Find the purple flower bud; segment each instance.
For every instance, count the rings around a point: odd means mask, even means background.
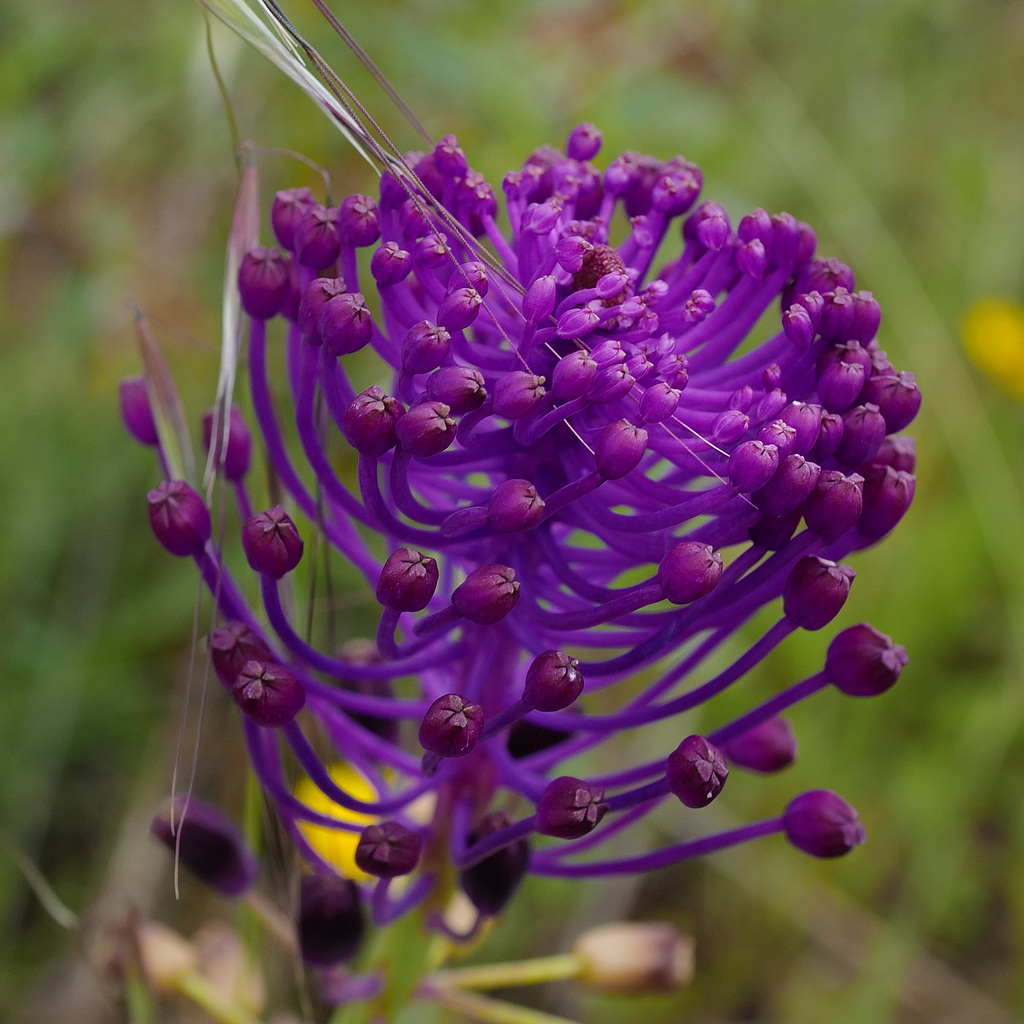
[[[702,175],[695,165],[690,164],[686,170],[674,171],[659,178],[655,183],[651,192],[651,203],[652,209],[669,217],[679,216],[687,211],[699,195],[702,184]]]
[[[418,241],[413,252],[414,263],[418,266],[425,269],[437,269],[449,262],[450,254],[447,245],[447,236],[442,233],[428,233]]]
[[[394,429],[399,443],[404,451],[418,458],[425,458],[439,453],[448,448],[455,439],[456,421],[449,416],[450,408],[442,402],[429,401],[415,406],[397,420]]]
[[[349,444],[361,454],[378,458],[397,444],[396,423],[406,414],[402,404],[396,399],[386,395],[381,387],[373,385],[356,397],[346,410],[343,419],[343,432]]]
[[[749,534],[750,539],[754,545],[770,550],[777,550],[784,546],[792,537],[801,519],[801,513],[798,509],[788,515],[780,517],[764,516],[750,527]]]
[[[685,806],[696,809],[706,806],[716,798],[723,788],[729,773],[723,754],[700,735],[690,735],[668,757],[666,763],[666,775],[669,789]]]
[[[643,427],[637,426],[624,419],[605,425],[598,436],[595,445],[595,459],[598,470],[606,480],[621,479],[638,466],[647,449],[648,433]]]
[[[322,307],[318,322],[318,334],[329,353],[335,356],[351,354],[363,348],[372,339],[374,327],[372,317],[365,304],[365,299],[361,293],[346,292],[329,299]]]
[[[814,490],[803,506],[803,514],[808,527],[823,539],[830,542],[836,540],[856,524],[860,516],[863,503],[863,478],[857,474],[847,476],[836,470],[822,470]]]
[[[454,268],[446,289],[450,292],[460,287],[467,287],[475,289],[481,296],[485,296],[489,288],[489,278],[486,264],[478,260],[471,260],[463,263]]]
[[[155,489],[147,493],[150,525],[159,542],[171,553],[177,556],[198,555],[211,535],[211,520],[206,506],[198,494],[183,480],[164,481]]]
[[[602,134],[594,125],[588,122],[584,122],[575,126],[570,132],[566,140],[565,149],[566,154],[570,159],[584,161],[591,160],[596,156],[600,149],[602,141]]]
[[[873,340],[877,332],[881,319],[881,308],[871,292],[863,290],[853,293],[854,313],[848,332],[849,338],[865,344]]]
[[[292,721],[305,704],[306,700],[304,687],[288,669],[278,664],[253,660],[245,664],[233,684],[232,695],[239,709],[259,725],[266,728],[282,727]]]
[[[593,251],[594,247],[592,243],[581,237],[574,235],[565,235],[555,243],[554,252],[557,263],[565,271],[572,274],[578,274],[582,271],[586,257]]]
[[[469,753],[475,745],[484,724],[484,718],[482,706],[468,701],[458,694],[446,694],[433,701],[422,721],[419,730],[419,742],[424,749],[441,757],[450,758],[462,757]]]
[[[723,412],[713,421],[711,428],[711,438],[717,445],[730,445],[745,435],[749,427],[749,418],[739,410],[731,409]]]
[[[423,845],[422,835],[395,821],[385,821],[367,827],[360,836],[354,857],[356,865],[365,873],[378,878],[393,878],[409,874],[414,870],[419,860]]]
[[[122,380],[119,385],[119,401],[122,420],[126,428],[135,440],[144,445],[153,446],[159,443],[158,434],[148,393],[148,388],[144,377],[136,376]]]
[[[534,280],[529,287],[523,300],[523,312],[528,323],[536,324],[550,316],[554,309],[555,305],[557,286],[555,278],[550,275],[545,275]]]
[[[602,788],[573,777],[562,776],[549,783],[537,804],[537,818],[536,831],[541,834],[568,840],[580,838],[589,833],[599,824],[609,807],[603,801],[605,792]]]
[[[822,411],[818,436],[807,455],[813,460],[820,463],[825,459],[833,455],[838,448],[844,432],[844,424],[842,416],[836,413]]]
[[[821,629],[835,618],[845,603],[856,574],[851,567],[815,556],[806,556],[798,561],[789,574],[783,589],[783,607],[785,616],[796,626],[811,631]]]
[[[863,509],[858,525],[859,533],[872,540],[877,540],[894,528],[909,508],[913,500],[916,488],[916,478],[910,473],[895,470],[890,466],[880,466],[876,464],[866,468],[863,492]]]
[[[459,365],[439,367],[428,377],[425,383],[427,395],[431,398],[448,405],[453,414],[460,415],[478,408],[482,405],[487,395],[482,374],[477,369]]]
[[[846,340],[849,336],[849,331],[852,324],[855,307],[854,300],[846,288],[838,287],[833,291],[823,293],[824,304],[821,323],[819,330],[822,337],[829,340]]]
[[[387,241],[375,250],[370,259],[370,272],[379,287],[386,287],[394,285],[404,280],[412,270],[412,257],[408,250],[403,249],[394,241]]]
[[[708,201],[700,205],[684,224],[684,239],[697,241],[711,251],[719,251],[726,245],[731,234],[731,226],[728,215],[718,203]]]
[[[797,848],[813,856],[821,858],[832,858],[844,855],[865,841],[865,830],[854,808],[835,793],[825,790],[815,790],[799,795],[790,802],[783,815],[783,827],[788,840]]]
[[[232,620],[222,627],[215,628],[211,633],[209,642],[211,663],[218,678],[225,687],[232,688],[237,677],[248,661],[273,662],[273,655],[266,643],[244,622]]]
[[[465,287],[456,289],[445,296],[438,309],[437,320],[440,325],[451,332],[462,330],[471,325],[476,319],[483,301],[482,296],[475,288]]]
[[[723,570],[722,556],[708,544],[693,540],[677,542],[660,561],[657,576],[665,598],[676,605],[688,604],[710,593],[718,583]]]
[[[645,390],[640,400],[639,410],[641,419],[646,423],[660,423],[673,416],[681,398],[681,391],[664,381],[652,385]]]
[[[787,720],[777,715],[757,725],[724,745],[724,752],[730,763],[763,774],[773,773],[788,767],[795,759],[797,748],[796,739]]]
[[[887,436],[880,449],[873,459],[872,464],[887,465],[898,471],[913,473],[916,468],[916,444],[914,438],[910,436],[903,436],[897,437]]]
[[[223,436],[223,423],[217,423],[217,435],[213,464],[221,468],[226,479],[233,481],[241,480],[248,471],[251,459],[252,439],[240,409],[232,403],[228,418],[228,437],[222,460],[221,451]],[[216,415],[216,410],[209,410],[202,415],[202,434],[204,447],[208,453],[211,448]]]
[[[390,555],[385,562],[376,587],[376,598],[384,607],[403,612],[413,612],[422,610],[428,605],[435,591],[438,580],[438,568],[435,559],[406,547],[401,547]]]
[[[591,400],[595,403],[611,403],[625,397],[631,390],[635,382],[624,363],[613,363],[600,370],[596,377],[590,393]]]
[[[240,265],[238,276],[238,291],[243,309],[249,316],[259,319],[268,319],[278,314],[283,307],[290,291],[291,285],[288,260],[279,250],[262,247],[255,247],[247,252]]]
[[[544,383],[545,378],[525,371],[511,371],[497,378],[493,390],[494,411],[498,415],[510,420],[521,418],[534,409],[545,394]]]
[[[242,534],[243,548],[251,569],[277,581],[296,567],[301,559],[304,545],[292,520],[279,504],[267,510],[248,517],[243,525]]]
[[[301,956],[307,966],[315,968],[328,968],[353,960],[361,946],[366,932],[366,922],[358,888],[352,880],[326,873],[304,876],[301,881],[297,929]]]
[[[219,810],[191,796],[187,802],[180,800],[176,804],[173,828],[169,811],[157,815],[151,825],[151,833],[180,858],[181,863],[204,883],[229,898],[237,897],[253,885],[259,870],[257,858],[246,843],[239,829]]]
[[[798,454],[807,454],[816,442],[820,431],[822,411],[821,406],[795,401],[784,408],[779,418],[797,431],[793,447],[793,451]]]
[[[766,393],[779,389],[782,378],[782,370],[778,363],[771,363],[766,367],[762,373],[762,386]]]
[[[490,625],[499,621],[512,611],[518,601],[520,585],[512,568],[498,564],[486,564],[471,571],[464,582],[457,587],[452,595],[452,603],[463,617],[476,624]]]
[[[757,279],[762,278],[767,266],[767,257],[764,245],[760,240],[755,238],[749,242],[739,245],[734,252],[734,263],[742,274]]]
[[[819,377],[817,390],[821,404],[826,410],[837,413],[842,413],[851,406],[860,394],[866,378],[865,367],[859,363],[837,360],[826,366]]]
[[[496,488],[490,500],[487,512],[487,523],[496,531],[502,533],[511,533],[530,529],[540,521],[544,514],[545,502],[541,499],[532,483],[522,479],[511,479],[503,482]]]
[[[317,278],[311,282],[304,292],[299,304],[298,319],[299,326],[304,338],[311,344],[319,345],[323,342],[319,332],[320,315],[326,303],[335,297],[347,294],[344,280],[340,278]]]
[[[820,472],[820,466],[805,459],[802,455],[792,454],[782,461],[774,477],[763,487],[752,494],[752,499],[756,507],[763,513],[774,518],[784,517],[798,509],[815,488]]]
[[[337,224],[333,211],[319,205],[314,205],[304,215],[295,230],[293,244],[296,258],[300,264],[315,269],[324,268],[334,263],[338,256],[340,248]]]
[[[531,709],[546,712],[563,710],[575,702],[584,688],[584,679],[577,660],[561,651],[549,650],[537,656],[527,670],[522,702]]]
[[[843,413],[843,434],[835,453],[835,458],[843,465],[855,467],[870,461],[878,451],[886,434],[886,426],[885,421],[877,405],[868,403],[856,406]]]
[[[294,247],[294,236],[299,224],[307,212],[317,204],[309,188],[302,187],[277,192],[271,206],[271,225],[278,243],[285,249],[291,251]]]
[[[766,445],[774,446],[778,452],[778,461],[783,460],[793,453],[798,435],[796,429],[780,419],[776,419],[762,427],[757,434],[757,440]]]
[[[815,329],[808,311],[802,306],[798,304],[792,304],[782,315],[782,322],[783,330],[787,338],[791,343],[800,348],[808,348],[814,340]]]
[[[737,229],[737,236],[741,242],[746,243],[758,238],[766,247],[772,239],[772,224],[770,215],[764,209],[758,208],[742,218]]]
[[[380,236],[380,225],[377,205],[371,197],[362,195],[350,195],[343,200],[338,209],[336,216],[340,240],[342,244],[354,247],[366,247],[376,242]]]
[[[436,325],[427,320],[423,320],[413,326],[406,334],[403,340],[401,349],[402,367],[407,373],[426,373],[440,366],[448,354],[451,334],[444,328]]]
[[[896,681],[909,660],[904,647],[894,644],[891,638],[863,622],[840,632],[832,641],[828,649],[824,671],[829,682],[847,696],[858,697],[876,696],[888,690]]]
[[[887,433],[895,433],[909,425],[917,415],[921,405],[921,394],[916,384],[914,373],[900,372],[899,373],[874,376],[865,385],[862,397],[864,402],[877,404],[884,418]]]
[[[812,261],[801,276],[798,283],[802,291],[807,292],[815,290],[823,295],[840,287],[849,291],[855,287],[855,279],[852,270],[836,258],[826,260],[818,259]]]
[[[556,329],[557,336],[564,339],[582,338],[595,329],[600,323],[600,316],[590,308],[575,308],[569,310],[558,318]]]
[[[460,873],[460,884],[465,894],[480,913],[489,916],[496,916],[502,911],[518,888],[527,869],[529,858],[529,846],[527,838],[520,838],[508,844],[471,867]],[[484,818],[468,837],[470,845],[479,842],[510,825],[509,817],[504,812],[495,812]]]
[[[730,481],[741,493],[750,493],[759,489],[766,485],[776,472],[780,461],[778,447],[773,444],[766,444],[759,440],[749,440],[738,445],[731,455],[729,461],[729,471]]]
[[[552,373],[552,392],[559,401],[568,401],[579,397],[585,393],[592,382],[598,370],[598,365],[589,352],[578,348],[559,359]]]

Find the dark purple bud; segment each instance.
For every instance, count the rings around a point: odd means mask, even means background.
[[[835,793],[825,790],[815,790],[799,795],[790,802],[783,815],[783,826],[788,840],[797,848],[813,856],[821,858],[832,858],[842,856],[866,840],[865,830],[854,808]]]
[[[838,287],[833,291],[823,293],[824,303],[821,324],[819,330],[822,337],[831,340],[847,340],[853,319],[855,304],[851,295],[848,290],[842,287]]]
[[[522,703],[533,709],[544,712],[560,711],[573,704],[584,688],[584,679],[576,659],[561,651],[549,650],[537,656],[527,670]]]
[[[757,440],[766,445],[774,446],[778,452],[779,462],[793,453],[798,435],[796,429],[780,419],[776,419],[762,427],[757,434]]]
[[[489,288],[489,281],[486,263],[476,260],[471,260],[461,264],[454,269],[446,289],[450,292],[460,287],[467,287],[475,289],[481,296],[485,296]]]
[[[539,496],[534,485],[529,481],[521,479],[511,479],[505,481],[496,488],[489,503],[487,514],[487,522],[496,532],[509,533],[530,529],[538,523],[544,515],[545,502]]]
[[[557,284],[554,276],[547,275],[536,278],[530,285],[523,300],[523,312],[528,323],[536,324],[548,317],[554,311],[557,288]]]
[[[818,437],[808,453],[811,460],[820,463],[835,453],[842,439],[844,428],[843,418],[839,413],[822,412]]]
[[[816,442],[820,431],[822,411],[820,406],[794,401],[783,409],[779,418],[797,431],[792,450],[798,454],[807,454]]]
[[[458,694],[446,694],[433,701],[422,721],[419,730],[419,742],[424,749],[441,757],[450,758],[462,757],[469,753],[475,745],[484,724],[484,718],[482,706],[468,701]]]
[[[215,673],[222,684],[230,689],[244,666],[248,661],[273,662],[273,655],[266,643],[246,623],[236,620],[232,620],[222,627],[215,628],[210,635],[210,656]]]
[[[546,787],[537,804],[537,814],[536,831],[541,834],[568,840],[580,838],[589,833],[599,824],[607,811],[608,805],[602,802],[604,798],[604,789],[573,777],[563,776],[554,780]]]
[[[119,385],[119,401],[122,420],[128,432],[141,444],[151,446],[158,444],[159,438],[148,393],[148,388],[144,377],[137,376],[123,379]]]
[[[326,303],[335,297],[347,294],[344,280],[340,278],[317,278],[307,287],[300,301],[298,315],[298,323],[304,338],[311,344],[319,345],[323,342],[319,332],[320,315]]]
[[[713,421],[711,429],[711,437],[714,442],[720,445],[730,445],[745,435],[749,427],[749,418],[743,413],[738,410],[731,409],[723,412]]]
[[[853,293],[854,311],[852,321],[848,330],[848,337],[865,344],[873,340],[877,332],[881,319],[881,308],[871,292],[864,290]]]
[[[468,168],[468,164],[464,152],[459,146],[455,135],[449,134],[440,139],[433,152],[434,164],[438,172],[444,177],[457,178],[465,174]]]
[[[414,263],[418,266],[427,269],[437,269],[449,262],[450,254],[447,244],[447,236],[442,233],[431,233],[426,235],[418,241],[413,252]]]
[[[785,616],[796,626],[811,631],[821,629],[835,618],[844,605],[856,574],[851,567],[815,556],[806,556],[798,561],[791,571],[783,589],[783,607]]]
[[[799,508],[814,489],[820,473],[820,466],[807,460],[802,455],[792,454],[781,462],[778,470],[773,478],[763,487],[752,494],[752,500],[757,508],[766,515],[775,518],[785,517]]]
[[[762,374],[762,387],[767,394],[780,388],[782,377],[782,370],[778,363],[772,363],[765,368]]]
[[[278,664],[253,660],[245,664],[233,684],[232,695],[239,708],[258,725],[268,728],[283,726],[292,721],[305,704],[306,700],[304,687],[288,669]]]
[[[442,402],[430,401],[413,407],[396,421],[394,429],[399,443],[403,450],[416,457],[425,458],[439,453],[449,447],[455,438],[456,422],[451,417],[449,407]]]
[[[600,370],[596,377],[590,393],[591,400],[596,403],[609,403],[617,401],[627,395],[634,385],[635,380],[624,363],[613,363]]]
[[[213,464],[221,468],[226,479],[233,481],[241,480],[248,471],[251,459],[252,439],[240,409],[232,403],[228,418],[228,440],[221,459],[221,451],[223,439],[223,422],[216,422],[217,435]],[[204,448],[210,452],[216,416],[216,410],[209,410],[202,415],[202,433]]]
[[[797,748],[796,738],[787,720],[777,716],[763,722],[725,744],[724,752],[730,763],[763,774],[773,773],[788,767],[795,759]]]
[[[545,393],[544,384],[545,378],[525,371],[510,371],[497,379],[493,389],[494,410],[498,415],[510,420],[518,419],[530,412],[538,405]]]
[[[350,195],[343,200],[338,209],[336,216],[340,240],[342,244],[354,247],[366,247],[376,242],[380,236],[380,225],[377,205],[371,197],[362,195]]]
[[[569,401],[584,394],[592,382],[598,370],[598,365],[588,351],[577,349],[562,357],[555,365],[552,375],[552,392],[559,401]]]
[[[305,215],[316,203],[312,193],[308,188],[302,187],[277,192],[271,206],[271,226],[278,242],[285,250],[293,250],[295,233],[299,224]]]
[[[862,397],[864,402],[877,404],[884,418],[887,433],[894,433],[908,426],[916,416],[921,406],[921,395],[913,373],[901,372],[873,377],[865,385]]]
[[[440,325],[449,331],[459,331],[471,325],[476,319],[483,301],[482,296],[474,287],[457,288],[445,296],[440,305],[437,314],[437,320]]]
[[[909,659],[903,646],[894,644],[891,638],[863,622],[840,632],[832,641],[828,649],[824,671],[829,682],[847,696],[858,697],[876,696],[886,691],[895,683]]]
[[[804,309],[808,314],[814,331],[817,332],[820,328],[823,315],[825,302],[823,296],[816,289],[795,296],[794,304]]]
[[[340,248],[338,230],[334,212],[319,205],[313,205],[304,215],[295,230],[294,237],[294,251],[299,264],[315,269],[324,268],[334,263],[338,256]]]
[[[717,585],[723,570],[722,556],[708,544],[693,540],[677,542],[660,561],[657,576],[665,598],[676,605],[688,604],[710,593]]]
[[[352,880],[326,873],[304,876],[301,882],[297,928],[301,958],[308,967],[325,969],[352,960],[360,950],[366,931],[366,922],[358,887]]]
[[[830,542],[836,540],[856,524],[860,516],[863,503],[863,477],[857,474],[846,475],[836,470],[822,470],[814,490],[803,506],[803,514],[808,527],[823,539]]]
[[[486,564],[470,572],[465,581],[456,588],[452,595],[452,603],[465,618],[477,624],[490,625],[499,621],[512,611],[518,601],[520,585],[512,568],[498,564]]]
[[[903,436],[897,437],[887,436],[878,452],[872,460],[873,464],[887,465],[898,471],[913,473],[916,468],[917,459],[916,454],[916,444],[913,436]]]
[[[767,245],[772,237],[772,224],[770,215],[763,209],[758,208],[742,218],[737,228],[737,236],[741,242],[746,243],[756,239]]]
[[[583,161],[592,160],[600,150],[602,139],[601,133],[593,124],[585,122],[575,126],[570,132],[566,140],[565,149],[566,154],[570,159]]]
[[[239,829],[219,810],[191,796],[188,801],[180,800],[176,803],[173,829],[169,810],[157,815],[152,822],[151,831],[169,850],[178,854],[182,864],[204,883],[229,898],[239,896],[254,884],[259,868],[257,858],[247,845]]]
[[[397,611],[406,612],[420,611],[428,605],[435,591],[438,580],[438,568],[435,559],[407,547],[402,547],[390,555],[385,562],[376,587],[376,599],[384,606]]]
[[[426,209],[422,200],[409,197],[399,206],[399,219],[402,230],[407,240],[437,237],[432,235],[432,226]],[[418,245],[416,252],[418,257],[420,251]],[[446,260],[449,254],[445,251]]]
[[[723,788],[729,773],[723,754],[700,735],[690,735],[668,757],[666,763],[666,775],[669,789],[685,806],[696,809],[704,807],[713,801]]]
[[[788,401],[788,395],[778,387],[768,390],[754,405],[751,418],[756,422],[774,421],[786,406]]]
[[[393,878],[409,874],[414,870],[419,860],[423,844],[422,835],[395,821],[385,821],[367,827],[360,836],[354,856],[356,865],[365,873],[378,878]]]
[[[763,487],[773,476],[777,470],[780,460],[778,448],[773,444],[766,444],[759,440],[749,440],[738,445],[731,455],[729,461],[729,471],[730,481],[741,493],[750,493]]]
[[[664,381],[652,385],[645,390],[640,400],[639,410],[642,420],[646,423],[660,423],[674,415],[681,398],[681,391]]]
[[[646,451],[648,440],[648,432],[642,427],[634,425],[624,418],[605,426],[598,435],[595,445],[595,459],[598,471],[607,480],[621,479],[637,467]]]
[[[857,362],[847,362],[838,360],[829,363],[822,372],[818,380],[817,390],[821,405],[830,412],[842,413],[854,403],[862,390],[867,375],[864,366]]]
[[[211,534],[211,520],[206,505],[197,493],[184,481],[174,480],[160,483],[156,489],[147,493],[150,525],[159,542],[171,553],[178,556],[195,555],[200,553]]]
[[[770,550],[777,550],[784,546],[792,537],[801,519],[801,511],[798,509],[788,515],[780,517],[764,516],[751,526],[749,533],[750,540],[757,546]]]
[[[269,319],[281,311],[288,297],[291,287],[289,265],[287,259],[279,250],[256,246],[245,254],[239,267],[238,280],[239,295],[243,309],[249,316],[259,319]]]
[[[888,358],[887,353],[877,348],[877,346],[870,350],[871,356],[871,371],[873,376],[882,376],[895,375],[897,371],[894,366]]]
[[[871,460],[878,451],[886,435],[886,424],[878,406],[870,403],[856,406],[843,413],[843,434],[834,456],[841,464],[852,467],[859,466]]]
[[[446,328],[435,325],[428,320],[423,320],[413,326],[406,334],[402,342],[401,354],[403,370],[408,373],[426,373],[440,366],[449,353],[450,335]]]
[[[448,405],[453,414],[460,415],[478,408],[482,405],[487,395],[482,374],[477,369],[459,365],[439,367],[425,381],[427,395],[431,398]]]
[[[700,169],[695,164],[688,164],[659,178],[655,183],[651,194],[652,208],[668,217],[678,216],[686,212],[698,197],[703,183]]]
[[[277,505],[266,511],[255,514],[246,519],[242,529],[242,540],[243,548],[250,566],[253,570],[274,580],[278,580],[296,567],[301,559],[304,545],[292,520],[281,506]]]
[[[877,540],[893,529],[909,508],[913,500],[916,487],[916,479],[912,474],[876,464],[866,468],[863,492],[863,509],[858,525],[859,533],[872,540]]]
[[[404,280],[412,270],[412,256],[407,250],[403,249],[395,241],[389,241],[384,243],[373,252],[370,261],[370,272],[379,287],[387,287],[398,283]]]
[[[823,295],[828,292],[834,291],[838,286],[850,291],[855,287],[855,279],[852,270],[836,258],[826,260],[818,259],[811,261],[798,282],[802,291],[807,292],[815,290]]]
[[[758,279],[763,277],[767,264],[767,257],[764,245],[759,239],[755,239],[740,245],[736,248],[733,258],[736,266],[743,275]]]
[[[351,354],[363,348],[373,336],[373,320],[362,293],[346,292],[330,299],[323,305],[318,322],[318,334],[329,353],[335,356]]]
[[[375,385],[359,394],[348,407],[343,418],[343,432],[349,444],[361,454],[378,458],[397,444],[396,424],[405,414],[404,408],[398,400],[385,394],[381,386]]]
[[[801,247],[801,240],[798,221],[791,215],[784,212],[771,217],[772,230],[769,251],[773,265],[790,267],[794,265],[796,257]]]
[[[526,871],[529,859],[529,842],[523,837],[515,840],[461,873],[460,883],[465,894],[480,913],[489,916],[495,916],[502,911],[516,891]],[[496,812],[487,816],[468,836],[468,843],[472,845],[509,826],[511,822],[504,812]]]

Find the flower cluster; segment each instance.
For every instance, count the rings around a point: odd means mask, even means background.
[[[698,201],[703,179],[697,165],[626,152],[597,170],[601,133],[586,123],[570,132],[563,152],[545,146],[503,180],[505,228],[494,189],[472,169],[453,135],[384,172],[378,199],[356,194],[328,209],[303,187],[276,194],[270,216],[278,248],[253,248],[241,262],[237,291],[249,319],[248,374],[254,420],[286,506],[253,510],[248,480],[250,429],[236,408],[207,416],[206,443],[237,499],[245,557],[259,581],[260,609],[253,608],[211,537],[210,510],[185,480],[167,480],[149,494],[151,528],[169,552],[194,558],[223,619],[209,639],[213,669],[238,706],[252,767],[313,873],[302,889],[313,963],[349,957],[367,903],[377,924],[417,907],[442,907],[454,879],[482,917],[500,913],[525,873],[578,877],[641,871],[773,832],[816,857],[839,856],[864,840],[856,811],[826,789],[797,795],[777,818],[618,859],[600,858],[600,844],[669,799],[699,810],[716,798],[733,767],[772,773],[792,763],[796,747],[784,710],[830,684],[851,697],[879,694],[895,681],[907,660],[904,650],[868,624],[847,628],[832,640],[822,669],[740,716],[640,763],[580,779],[559,767],[622,732],[689,712],[740,679],[793,631],[825,628],[843,607],[856,574],[842,559],[888,534],[914,496],[913,440],[895,436],[914,419],[921,399],[912,374],[896,370],[875,340],[881,309],[840,261],[816,257],[814,233],[791,216],[755,210],[734,225],[720,204]],[[326,650],[305,638],[290,598],[289,577],[308,552],[313,531],[364,576],[381,607],[375,644]],[[731,664],[712,675],[704,666],[756,613],[781,597],[781,617]],[[125,421],[137,440],[160,447],[146,383],[136,379],[121,390]],[[350,356],[366,348],[378,356],[378,383],[357,393]],[[326,830],[351,835],[351,856],[342,868],[313,837]],[[628,682],[625,695],[588,710],[587,693]],[[357,453],[358,473],[346,480],[334,456],[345,444]],[[773,306],[777,328],[758,342],[756,326]],[[345,937],[323,922],[345,918]]]

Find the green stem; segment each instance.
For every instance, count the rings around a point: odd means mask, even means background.
[[[184,971],[173,979],[173,987],[180,993],[194,1002],[221,1024],[260,1024],[259,1019],[229,999],[206,978],[194,971]]]
[[[447,970],[435,973],[430,980],[441,986],[476,989],[486,989],[525,986],[578,977],[584,966],[576,955],[568,953],[513,962]]]
[[[577,1024],[569,1019],[472,993],[438,984],[421,986],[420,996],[447,1009],[455,1011],[484,1024]]]

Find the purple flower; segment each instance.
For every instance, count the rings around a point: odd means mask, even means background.
[[[169,551],[194,557],[224,618],[210,638],[214,668],[237,699],[253,768],[315,874],[303,885],[307,960],[343,960],[350,947],[321,949],[317,935],[338,913],[357,935],[365,883],[333,885],[330,867],[299,826],[326,822],[285,788],[285,752],[338,812],[337,828],[361,833],[356,862],[378,878],[371,911],[378,924],[437,896],[441,878],[456,877],[482,916],[499,913],[526,872],[574,877],[637,872],[775,832],[817,857],[842,854],[864,838],[853,808],[825,790],[797,796],[777,818],[618,859],[601,859],[601,843],[674,795],[679,814],[698,814],[724,787],[729,760],[760,773],[791,763],[797,744],[781,712],[830,684],[851,697],[882,693],[907,663],[903,649],[865,623],[833,640],[821,670],[698,737],[679,718],[739,680],[796,629],[822,630],[851,597],[854,572],[843,560],[890,532],[915,493],[913,442],[892,435],[911,421],[921,400],[912,374],[895,370],[875,340],[881,310],[840,261],[815,257],[815,234],[792,216],[756,210],[734,225],[721,205],[698,201],[702,175],[692,163],[625,153],[598,172],[599,131],[584,124],[570,132],[565,154],[545,146],[504,180],[506,224],[499,223],[495,192],[469,165],[454,136],[387,168],[377,201],[356,194],[331,211],[302,189],[278,194],[270,219],[282,251],[254,250],[240,281],[249,323],[248,380],[253,418],[284,506],[252,516],[252,472],[234,474],[245,554],[261,579],[243,585],[211,542],[207,507],[183,481],[164,484],[150,495],[153,528]],[[294,597],[316,570],[302,558],[301,531],[311,551],[328,546],[361,573],[380,608],[375,644],[337,649],[326,642],[348,625],[334,604],[308,617]],[[580,779],[560,767],[625,731],[666,719],[678,720],[677,742],[641,763]],[[767,605],[777,619],[739,658],[712,674],[710,659]],[[154,445],[145,390],[133,383],[123,394],[131,433]],[[341,759],[358,769],[373,796],[336,784],[327,764]],[[773,307],[778,329],[757,345],[747,336]],[[297,278],[300,301],[278,304],[286,270]],[[425,794],[436,795],[437,819],[427,825],[416,817]],[[608,234],[617,210],[631,219],[624,239]],[[391,875],[412,873],[400,897],[387,894]],[[605,688],[598,714],[586,692]],[[371,349],[377,377],[365,387]],[[446,849],[453,870],[436,871]],[[242,596],[259,590],[261,608]]]

